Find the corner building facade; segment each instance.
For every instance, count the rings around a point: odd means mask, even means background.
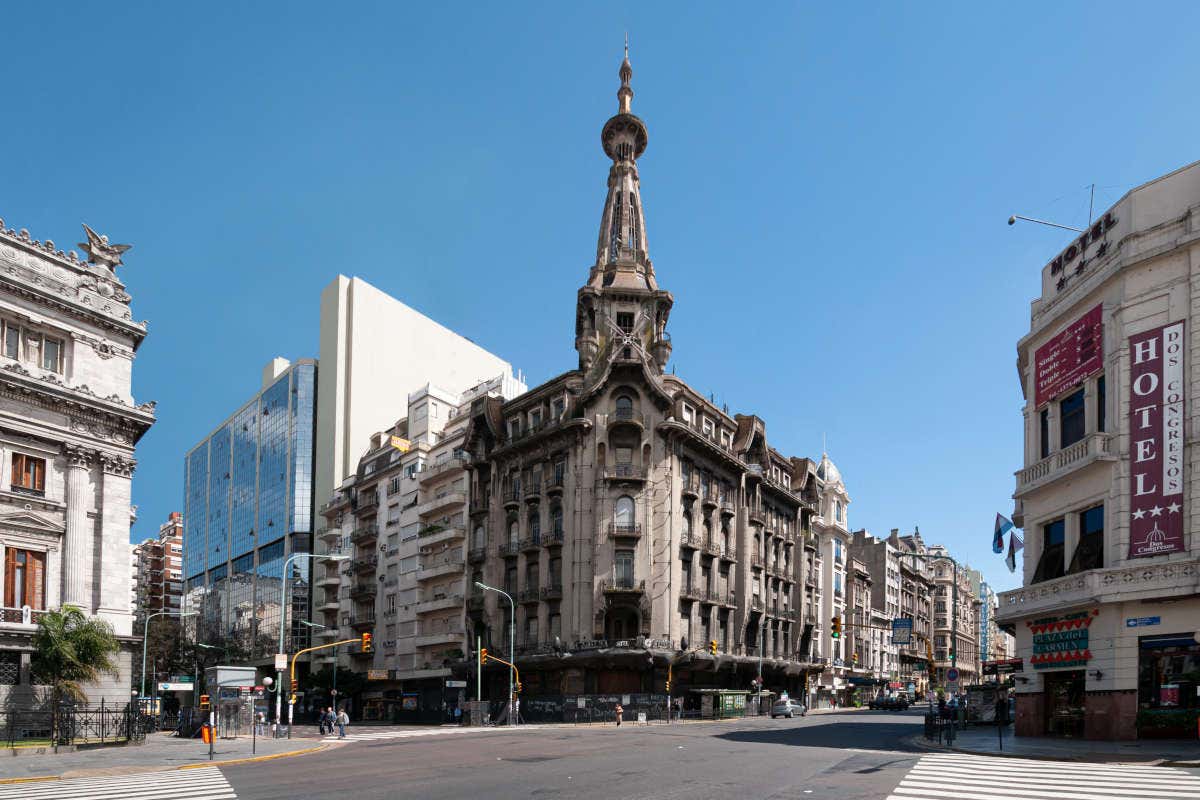
[[[660,286],[649,254],[637,163],[647,144],[647,126],[631,112],[631,69],[627,57],[620,69],[619,110],[604,126],[600,142],[612,163],[594,263],[577,295],[575,340],[578,366],[510,401],[488,396],[473,401],[464,444],[470,480],[471,557],[467,567],[468,587],[480,582],[505,590],[515,602],[516,658],[526,696],[596,693],[663,693],[670,667],[674,695],[696,688],[748,688],[761,660],[766,688],[803,693],[813,630],[801,617],[805,558],[817,496],[814,464],[806,459],[788,458],[769,445],[764,421],[752,415],[730,415],[666,370],[673,346],[666,328],[674,298]],[[495,655],[509,652],[509,603],[497,593],[485,591],[468,598],[469,642],[478,635]],[[504,697],[508,672],[489,669],[491,698]]]
[[[1018,344],[1018,371],[1025,397],[1025,466],[1016,473],[1014,521],[1026,530],[1023,587],[999,595],[998,622],[1014,629],[1023,671],[1016,676],[1017,734],[1079,736],[1091,739],[1127,739],[1167,736],[1195,737],[1200,667],[1200,544],[1194,437],[1200,424],[1197,375],[1200,321],[1200,162],[1131,190],[1043,269],[1041,296],[1032,303],[1031,330]]]

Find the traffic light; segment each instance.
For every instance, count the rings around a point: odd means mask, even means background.
[[[712,655],[716,655],[718,645],[717,640],[713,639],[715,640],[710,640],[709,650]]]
[[[669,693],[671,688],[671,683],[670,679],[667,679],[665,683],[665,691]]]
[[[202,710],[208,710],[210,707],[210,695],[206,694],[202,694],[199,698],[199,708]]]
[[[852,660],[854,664],[857,664],[859,660],[859,657],[857,652],[856,652],[852,654]]]
[[[933,661],[933,654],[931,641],[926,640],[926,650],[927,660],[931,662]]]
[[[840,616],[834,616],[831,621],[831,638],[835,639],[840,638],[842,630],[842,622]]]
[[[479,654],[480,664],[487,664],[489,656],[487,648],[480,648]]]
[[[364,632],[361,636],[361,651],[364,653],[369,653],[373,652],[372,633]]]
[[[298,689],[298,680],[293,678],[291,681],[291,690],[294,694]]]
[[[289,700],[289,704],[291,705],[295,705],[297,701],[297,695],[295,694],[291,694]]]
[[[522,691],[522,685],[519,681],[515,683],[515,689],[516,693],[520,694]]]

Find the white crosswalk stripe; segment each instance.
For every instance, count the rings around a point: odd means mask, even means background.
[[[415,729],[397,729],[348,733],[344,739],[334,739],[333,741],[349,742],[372,741],[409,738],[416,738],[445,735],[458,735],[472,733],[489,733],[514,732],[527,729],[523,726],[497,726],[495,727],[458,727]]]
[[[105,777],[76,778],[2,786],[0,796],[8,800],[146,800],[236,800],[237,794],[217,767],[203,767],[194,769],[174,770]]]
[[[1147,766],[1035,760],[947,753],[923,756],[901,781],[887,800],[1200,800],[1200,778],[1178,769]]]

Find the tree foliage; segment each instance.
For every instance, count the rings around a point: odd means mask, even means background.
[[[64,605],[60,610],[43,612],[32,640],[34,650],[31,667],[36,681],[51,688],[55,710],[66,697],[81,703],[88,701],[84,686],[98,681],[102,674],[116,675],[118,666],[115,656],[119,651],[119,643],[110,625],[102,619],[87,617],[79,607]]]

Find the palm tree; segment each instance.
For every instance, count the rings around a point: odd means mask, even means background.
[[[110,625],[102,619],[87,617],[79,607],[64,604],[60,610],[43,612],[32,641],[34,649],[31,665],[36,681],[51,687],[54,739],[59,740],[59,719],[64,698],[86,703],[87,698],[83,685],[97,681],[102,673],[117,674],[117,663],[114,657],[119,651],[119,644]]]

